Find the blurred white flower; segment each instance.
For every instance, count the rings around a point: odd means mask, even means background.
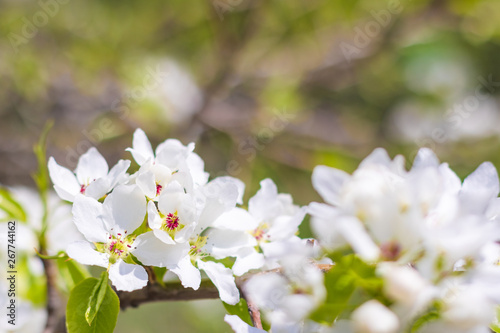
[[[395,333],[399,331],[399,318],[389,309],[376,300],[371,300],[366,302],[359,307],[352,313],[351,318],[354,333]]]

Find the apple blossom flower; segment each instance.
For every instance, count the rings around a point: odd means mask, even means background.
[[[93,147],[80,157],[76,168],[74,172],[58,164],[53,157],[49,157],[48,168],[50,177],[54,185],[54,189],[61,199],[72,202],[77,194],[82,194],[97,199],[101,198],[113,189],[117,185],[126,181],[126,172],[130,165],[130,161],[124,160],[120,160],[110,171],[106,159]]]
[[[239,300],[239,292],[236,286],[232,271],[223,264],[205,260],[209,255],[205,247],[210,238],[202,234],[221,214],[235,206],[240,199],[240,181],[230,177],[217,178],[196,190],[193,197],[184,191],[179,183],[171,183],[159,197],[158,202],[158,207],[150,200],[148,204],[148,219],[152,231],[138,236],[136,240],[134,254],[143,264],[166,268],[178,276],[183,286],[198,289],[201,282],[201,275],[200,270],[204,271],[218,289],[222,300],[229,304],[236,304]]]
[[[252,269],[260,268],[264,265],[266,256],[269,257],[275,248],[277,243],[298,239],[296,235],[299,226],[305,215],[305,209],[294,205],[292,198],[289,194],[279,194],[276,186],[271,179],[261,180],[261,189],[250,199],[248,212],[241,208],[235,208],[223,214],[214,222],[213,227],[209,232],[212,241],[209,245],[210,252],[217,258],[222,258],[230,256],[237,257],[232,269],[234,273],[239,276]]]
[[[148,201],[148,223],[155,236],[167,244],[174,244],[177,242],[186,242],[192,235],[199,217],[199,210],[194,197],[184,191],[181,185],[176,181],[170,183],[162,192],[158,199],[158,208],[153,201]]]
[[[204,162],[197,154],[193,152],[195,144],[191,143],[185,146],[179,141],[175,139],[168,139],[158,145],[154,153],[150,142],[143,130],[138,129],[134,132],[132,148],[127,148],[131,153],[135,161],[140,165],[140,169],[133,177],[136,181],[137,185],[143,190],[146,196],[152,199],[156,199],[171,180],[176,180],[184,186],[187,191],[191,192],[195,186],[201,186],[207,183],[208,175],[204,170]]]
[[[258,274],[250,277],[243,287],[248,298],[262,311],[272,326],[280,326],[292,324],[296,324],[306,319],[309,314],[320,305],[326,296],[326,290],[324,284],[324,279],[322,271],[310,261],[307,255],[310,251],[305,244],[299,245],[303,250],[301,254],[293,254],[282,257],[281,262],[280,272],[269,272],[265,274]]]
[[[144,268],[133,263],[129,255],[133,252],[136,246],[135,241],[136,236],[132,233],[143,223],[146,212],[146,199],[139,188],[134,185],[119,185],[107,196],[102,204],[94,199],[81,195],[76,196],[73,205],[73,220],[79,231],[83,234],[87,241],[81,241],[73,243],[68,246],[67,253],[69,257],[85,265],[94,265],[108,268],[110,280],[118,290],[130,291],[142,288],[147,284],[148,277]]]

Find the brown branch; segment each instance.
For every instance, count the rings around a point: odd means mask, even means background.
[[[205,299],[215,299],[219,298],[219,292],[210,280],[203,280],[198,290],[194,290],[190,288],[185,288],[179,283],[168,283],[164,287],[157,283],[152,284],[150,283],[142,289],[133,291],[131,292],[117,291],[117,294],[120,300],[120,306],[122,310],[124,310],[129,307],[137,307],[142,304],[147,303],[161,301],[181,301]]]
[[[214,284],[209,280],[203,280],[198,290],[183,287],[180,283],[168,283],[163,286],[154,280],[150,278],[150,281],[146,287],[142,289],[130,292],[116,291],[120,301],[120,306],[122,310],[132,307],[134,308],[146,303],[162,301],[183,301],[207,299],[219,299],[219,293]],[[244,290],[244,285],[248,279],[256,274],[263,274],[271,272],[280,272],[279,269],[269,271],[261,272],[253,274],[249,274],[236,278],[236,284],[240,292],[241,297],[246,300],[250,316],[254,327],[261,329],[263,328],[259,309],[247,296]],[[326,264],[316,264],[321,271],[326,272],[334,265]]]
[[[47,314],[47,319],[46,326],[43,332],[46,333],[53,333],[57,331],[60,319],[63,315],[63,305],[59,294],[57,290],[56,283],[56,278],[57,272],[54,260],[46,259],[42,259],[43,264],[46,278],[47,296],[47,302],[46,306]],[[42,253],[46,254],[44,250]]]
[[[262,320],[261,322],[260,312],[257,306],[251,301],[247,300],[248,311],[250,315],[254,327],[255,327],[259,329],[263,329]]]

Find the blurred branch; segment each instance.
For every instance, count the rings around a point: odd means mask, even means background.
[[[203,116],[210,107],[215,96],[224,88],[231,77],[233,76],[235,64],[240,54],[244,50],[244,46],[250,41],[252,37],[258,29],[258,24],[259,20],[255,18],[259,12],[260,1],[253,1],[251,6],[247,7],[245,11],[243,26],[239,33],[235,33],[233,28],[228,25],[229,20],[222,20],[216,10],[214,6],[210,5],[210,12],[214,30],[214,34],[216,37],[215,43],[217,44],[217,57],[221,60],[216,73],[210,82],[204,87],[205,98],[198,112],[194,114],[188,128],[190,132],[197,132],[197,125],[201,125],[206,128],[211,126],[204,121]],[[207,0],[210,3],[214,0]],[[231,16],[231,13],[226,14]]]
[[[47,303],[46,307],[47,313],[47,321],[44,333],[51,333],[58,332],[59,323],[64,312],[64,307],[59,294],[58,293],[56,284],[57,272],[55,261],[47,259],[41,259],[43,264],[46,278],[47,282]],[[43,248],[40,252],[42,253],[46,253]]]
[[[162,301],[183,301],[209,299],[219,299],[219,292],[213,283],[209,280],[203,280],[198,290],[183,287],[180,283],[169,283],[163,286],[158,283],[152,278],[148,285],[142,289],[130,292],[116,291],[120,301],[120,306],[122,310],[132,307],[134,308],[146,303]],[[243,287],[247,280],[251,277],[257,274],[264,274],[272,272],[280,273],[280,268],[268,271],[260,272],[253,274],[247,274],[236,278],[236,284],[240,292],[241,297],[247,300],[248,310],[253,323],[254,327],[261,329],[263,328],[259,309],[247,296]],[[331,269],[332,265],[328,264],[318,264],[316,265],[322,272],[326,272]]]
[[[199,290],[194,290],[190,288],[185,288],[179,283],[169,283],[164,287],[157,283],[148,283],[148,285],[142,289],[133,291],[131,292],[117,291],[117,294],[120,300],[120,306],[122,310],[124,310],[129,307],[137,307],[142,304],[147,303],[161,301],[181,301],[207,299],[216,299],[220,297],[217,289],[210,280],[202,281]]]

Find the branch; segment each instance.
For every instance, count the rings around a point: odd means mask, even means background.
[[[142,304],[146,303],[162,301],[182,301],[208,299],[219,299],[219,292],[213,283],[209,280],[203,280],[198,290],[183,287],[180,283],[168,283],[164,286],[160,285],[155,279],[150,278],[148,285],[142,289],[130,292],[116,291],[120,301],[120,306],[122,310],[132,307],[135,308]],[[263,274],[271,272],[280,272],[280,268],[274,270],[245,275],[236,278],[236,284],[240,292],[241,297],[247,300],[248,310],[253,323],[254,327],[262,329],[262,323],[259,309],[246,295],[243,287],[246,281],[252,276],[256,274]],[[330,270],[333,265],[327,264],[316,264],[321,271],[326,272]]]
[[[138,307],[140,304],[161,301],[181,301],[205,299],[215,299],[219,298],[219,293],[217,289],[210,280],[203,280],[198,290],[194,290],[190,288],[185,288],[179,283],[168,283],[164,287],[157,283],[148,283],[148,285],[142,289],[133,291],[131,292],[117,291],[117,294],[120,300],[120,306],[122,310],[124,310],[129,307]]]
[[[55,266],[55,262],[49,259],[42,259],[42,261],[46,278],[47,296],[47,303],[46,307],[47,313],[47,319],[46,326],[43,332],[46,333],[52,333],[57,331],[57,328],[64,309],[60,296],[58,293],[56,285],[56,279],[57,271]]]

